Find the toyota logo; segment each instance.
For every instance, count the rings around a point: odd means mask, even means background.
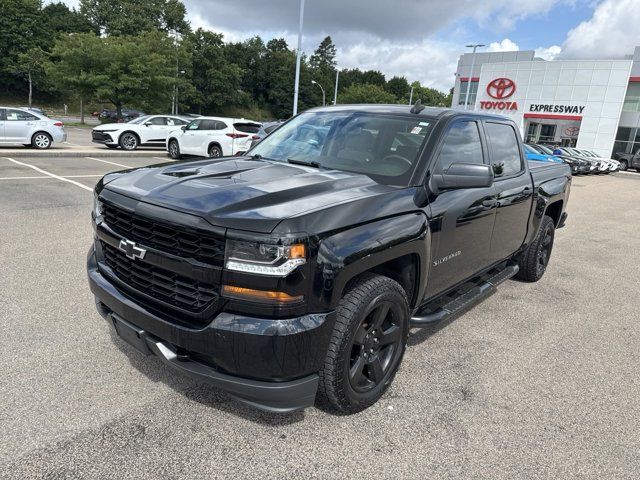
[[[577,136],[579,133],[580,129],[581,128],[577,126],[573,126],[571,127],[567,127],[564,132],[566,136]]]
[[[516,85],[511,79],[505,78],[497,78],[489,83],[486,90],[489,96],[495,99],[503,99],[508,98],[514,94],[516,89]]]

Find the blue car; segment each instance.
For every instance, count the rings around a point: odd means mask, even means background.
[[[524,148],[527,159],[533,161],[549,162],[558,163],[564,163],[563,160],[555,156],[542,154],[530,146],[525,143]]]

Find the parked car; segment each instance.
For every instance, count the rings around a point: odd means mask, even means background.
[[[259,131],[261,124],[250,120],[221,117],[200,117],[193,120],[187,125],[179,130],[175,130],[167,137],[166,148],[171,158],[177,159],[184,155],[191,155],[205,157],[218,157],[235,155],[246,152],[250,147],[253,136]]]
[[[103,144],[110,148],[115,148],[119,147],[125,150],[134,150],[141,146],[153,146],[164,147],[169,133],[182,126],[189,124],[189,120],[178,116],[164,115],[150,115],[137,118],[126,123],[115,123],[105,124],[95,127],[92,131],[92,142]]]
[[[525,151],[525,154],[528,160],[533,161],[549,162],[558,163],[563,163],[562,159],[558,157],[544,153],[538,151],[529,144],[524,144],[523,147]]]
[[[41,108],[35,107],[29,107],[23,106],[25,107],[18,107],[21,109],[31,111],[41,116],[47,116],[45,112]]]
[[[585,160],[565,155],[561,155],[559,158],[565,163],[569,165],[573,175],[590,174],[596,169],[595,165]],[[542,154],[554,156],[552,148],[539,144],[527,144],[532,148]]]
[[[617,160],[620,164],[620,170],[625,171],[630,168],[633,168],[640,173],[640,149],[638,149],[635,154],[631,153],[616,153]]]
[[[573,147],[567,147],[567,149],[576,156],[583,158],[590,161],[594,161],[598,162],[598,169],[599,173],[610,174],[614,167],[613,160],[604,158],[599,156],[593,152],[584,149],[580,149]]]
[[[103,109],[98,115],[99,119],[103,121],[107,121],[116,122],[120,121],[123,122],[128,122],[132,120],[145,115],[145,113],[138,110],[128,109],[121,109],[122,119],[118,119],[117,110],[111,110]]]
[[[7,107],[0,107],[0,144],[20,144],[39,149],[49,149],[53,143],[58,143],[65,142],[67,138],[63,122],[51,119],[34,111],[21,108]]]
[[[602,162],[592,158],[588,158],[578,154],[570,149],[569,147],[560,147],[560,152],[561,150],[563,156],[571,157],[573,158],[580,159],[589,163],[593,168],[590,168],[590,173],[595,174],[599,174],[604,173],[608,170],[606,165]]]
[[[264,123],[257,133],[252,136],[252,141],[250,146],[251,148],[258,144],[259,142],[274,131],[285,122],[282,120],[277,121]]]
[[[614,172],[620,170],[620,163],[616,160],[599,156],[596,152],[586,149],[580,149],[574,148],[574,150],[581,154],[586,158],[590,158],[600,160],[607,164],[609,168],[609,172]]]
[[[473,112],[415,106],[347,105],[314,109],[296,116],[252,149],[249,156],[179,163],[108,174],[96,184],[93,216],[95,239],[87,258],[89,284],[99,312],[125,342],[175,368],[217,386],[253,406],[270,411],[289,412],[312,406],[317,399],[340,413],[356,413],[375,403],[390,385],[400,365],[410,329],[453,318],[494,292],[497,285],[513,276],[532,282],[540,280],[548,268],[556,229],[564,226],[571,179],[568,165],[526,161],[517,125],[511,119]]]

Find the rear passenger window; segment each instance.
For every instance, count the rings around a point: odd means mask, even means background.
[[[453,163],[460,163],[483,164],[484,160],[479,132],[476,122],[460,122],[453,125],[447,133],[441,150],[438,157],[436,168],[436,172],[439,173],[446,171]]]
[[[491,161],[496,176],[509,176],[517,174],[523,169],[518,138],[512,126],[507,124],[491,123],[486,123],[485,128],[491,155]]]

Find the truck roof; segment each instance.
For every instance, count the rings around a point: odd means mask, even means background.
[[[412,105],[390,104],[341,104],[323,107],[311,108],[308,112],[329,112],[352,111],[357,111],[388,114],[410,114],[433,118],[439,118],[461,116],[472,116],[481,118],[511,120],[507,117],[493,114],[482,113],[475,111],[462,110],[446,107],[425,107],[418,113],[411,113]]]

